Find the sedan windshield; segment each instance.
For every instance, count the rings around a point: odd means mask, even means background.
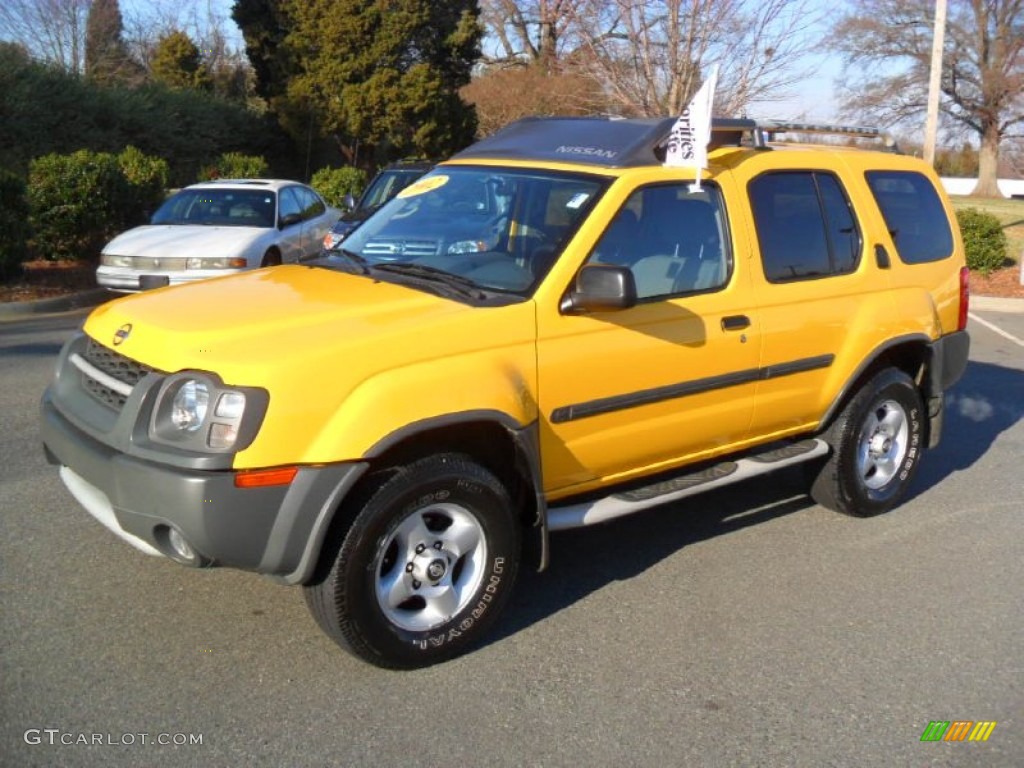
[[[276,197],[274,191],[262,189],[184,189],[165,201],[152,217],[151,225],[201,225],[270,228],[275,227]]]
[[[592,175],[462,166],[441,167],[408,186],[344,241],[345,250],[361,259],[368,268],[387,265],[385,272],[390,278],[403,275],[424,281],[432,271],[458,276],[465,283],[487,289],[526,295],[543,278],[607,185],[607,180]]]

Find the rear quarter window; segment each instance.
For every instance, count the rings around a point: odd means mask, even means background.
[[[900,259],[907,264],[925,263],[943,260],[951,256],[954,248],[952,232],[942,203],[931,181],[923,175],[912,171],[869,171],[865,175],[872,193],[882,213]]]

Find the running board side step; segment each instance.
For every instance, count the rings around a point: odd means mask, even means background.
[[[688,473],[594,500],[562,506],[553,506],[548,509],[548,530],[555,531],[576,528],[604,522],[652,507],[694,495],[826,455],[831,448],[821,439],[808,439],[756,454],[747,455],[733,461],[726,461],[695,472]]]

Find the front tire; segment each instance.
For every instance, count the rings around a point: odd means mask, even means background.
[[[878,515],[895,508],[906,493],[920,462],[924,446],[924,409],[919,391],[907,373],[890,367],[881,371],[868,381],[846,406],[824,436],[833,451],[811,484],[810,494],[818,504],[845,514],[862,517]]]
[[[461,454],[447,454],[421,459],[394,472],[367,496],[350,527],[325,549],[322,578],[303,590],[310,610],[324,631],[346,650],[375,665],[388,668],[418,668],[453,657],[480,639],[497,617],[512,591],[520,556],[520,530],[508,492],[492,473]]]

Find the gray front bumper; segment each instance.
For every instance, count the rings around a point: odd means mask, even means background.
[[[41,402],[41,427],[45,451],[51,463],[69,468],[61,471],[66,485],[83,506],[115,533],[144,551],[172,556],[167,541],[167,531],[174,527],[207,563],[274,575],[287,583],[302,583],[311,577],[324,537],[340,501],[367,468],[365,462],[302,467],[290,485],[261,488],[236,488],[234,471],[182,469],[126,455],[107,446],[70,423],[52,403],[48,389]]]

